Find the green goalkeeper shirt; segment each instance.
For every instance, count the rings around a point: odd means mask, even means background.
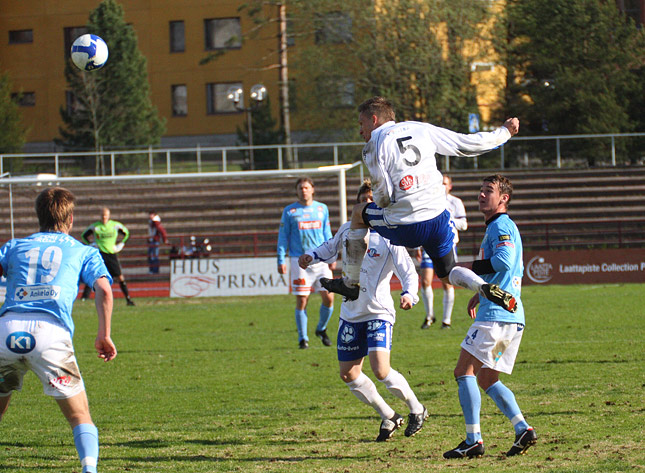
[[[93,223],[82,233],[81,238],[84,243],[89,244],[93,243],[87,238],[93,234],[93,239],[100,252],[111,254],[118,253],[129,237],[129,231],[122,223],[109,219],[106,225],[99,221]],[[117,240],[120,234],[124,237],[117,246]]]

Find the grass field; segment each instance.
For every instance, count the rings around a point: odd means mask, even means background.
[[[313,336],[320,298],[315,295],[310,304],[310,350],[298,350],[293,313],[293,296],[176,300],[137,299],[137,308],[126,307],[122,300],[117,300],[113,337],[120,353],[114,361],[104,364],[95,357],[93,345],[97,319],[91,303],[77,303],[74,312],[77,328],[74,342],[89,396],[92,413],[101,435],[100,472],[211,472],[220,471],[263,472],[400,472],[473,470],[491,472],[535,471],[584,472],[645,470],[645,285],[609,285],[601,286],[531,286],[522,290],[528,323],[513,376],[501,378],[513,390],[527,420],[535,427],[540,441],[522,457],[504,458],[515,436],[509,421],[498,411],[490,398],[483,394],[481,423],[487,452],[481,459],[445,461],[441,454],[464,439],[464,426],[452,373],[459,351],[459,344],[470,323],[463,310],[470,293],[458,289],[452,330],[419,330],[423,317],[422,303],[409,312],[400,311],[394,334],[393,367],[403,373],[431,415],[419,435],[407,439],[400,430],[388,443],[374,443],[380,421],[372,409],[359,402],[339,379],[335,349],[324,347]],[[70,431],[54,402],[42,394],[42,387],[33,374],[28,374],[22,393],[16,393],[0,427],[0,472],[79,472],[80,468]],[[378,381],[377,388],[398,412],[408,415],[403,403],[389,394]],[[338,327],[338,301],[329,334]],[[441,291],[435,292],[436,311],[440,311]]]

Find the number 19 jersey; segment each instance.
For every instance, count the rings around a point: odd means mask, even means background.
[[[20,239],[12,239],[0,249],[0,264],[7,279],[7,289],[4,303],[0,311],[0,316],[9,311],[24,313],[29,312],[43,312],[52,315],[73,335],[74,326],[71,314],[74,301],[78,295],[79,280],[92,287],[98,278],[105,276],[111,284],[112,279],[97,249],[83,244],[67,234],[43,232]]]

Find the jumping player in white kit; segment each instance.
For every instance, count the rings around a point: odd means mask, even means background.
[[[437,168],[435,153],[450,156],[475,156],[499,147],[519,132],[519,119],[510,117],[496,131],[471,134],[461,134],[426,123],[410,121],[394,123],[395,115],[391,102],[382,97],[373,97],[358,106],[360,134],[366,142],[363,152],[363,158],[372,178],[374,189],[374,202],[355,205],[352,212],[351,228],[347,236],[347,258],[343,260],[343,277],[336,279],[323,278],[320,283],[329,291],[338,293],[351,300],[359,296],[360,267],[365,253],[368,228],[374,229],[393,244],[414,248],[422,245],[433,261],[434,271],[443,282],[467,288],[512,312],[516,309],[516,303],[512,295],[495,284],[490,284],[467,268],[455,266],[453,234],[450,224],[450,214],[446,209],[446,199],[441,173]]]

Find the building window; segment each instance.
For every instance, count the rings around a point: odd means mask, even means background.
[[[236,82],[234,83],[210,83],[206,84],[207,105],[207,113],[210,114],[240,112],[232,101],[227,98],[228,89],[235,87],[242,87],[242,82]],[[243,97],[238,106],[244,108]]]
[[[322,104],[329,108],[344,108],[353,107],[355,104],[355,84],[352,79],[335,76],[325,76],[317,79],[318,88],[322,93],[324,98]]]
[[[224,18],[222,19],[208,19],[204,20],[205,38],[205,50],[230,49],[237,49],[241,48],[242,42],[240,18]]]
[[[88,33],[87,27],[83,26],[77,26],[75,27],[68,27],[64,28],[64,51],[65,55],[70,55],[71,47],[75,39],[84,34]]]
[[[183,85],[172,85],[171,89],[172,101],[172,115],[178,117],[183,116],[187,116],[187,86],[182,84]]]
[[[70,114],[74,114],[85,109],[82,103],[78,100],[76,96],[73,92],[69,90],[65,92],[66,96],[66,111]]]
[[[36,105],[36,101],[35,92],[22,92],[18,93],[12,93],[11,96],[12,100],[19,106],[24,107],[31,107]]]
[[[342,12],[331,12],[317,17],[316,25],[315,40],[316,44],[334,44],[349,43],[353,41],[352,28],[352,19],[346,14]]]
[[[172,21],[169,23],[170,43],[170,52],[185,52],[185,36],[184,21]]]
[[[16,44],[33,43],[33,29],[26,29],[24,30],[13,30],[9,31],[9,44]]]

